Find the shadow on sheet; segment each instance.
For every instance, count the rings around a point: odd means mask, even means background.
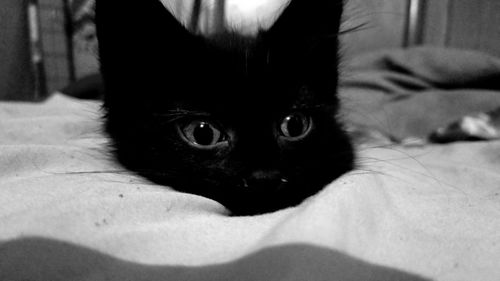
[[[136,281],[145,280],[151,281],[158,280],[265,280],[338,280],[346,281],[350,280],[411,281],[423,281],[427,279],[398,270],[372,264],[356,259],[337,251],[305,244],[292,244],[264,249],[235,261],[223,264],[197,267],[151,265],[138,264],[117,259],[90,249],[76,245],[58,241],[40,238],[26,238],[12,241],[0,243],[0,280],[18,281],[99,280],[132,280]]]

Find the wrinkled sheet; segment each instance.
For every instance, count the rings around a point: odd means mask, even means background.
[[[15,103],[0,103],[0,280],[18,281],[99,280],[379,280],[500,280],[500,145],[498,141],[405,147],[396,145],[365,146],[359,149],[358,169],[340,178],[299,206],[270,214],[251,217],[230,217],[221,205],[206,198],[177,192],[168,188],[151,184],[126,172],[111,161],[101,132],[98,102],[82,102],[58,94],[41,104]],[[365,95],[376,93],[366,89]]]

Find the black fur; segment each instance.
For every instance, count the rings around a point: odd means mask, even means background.
[[[297,205],[352,168],[353,154],[350,142],[337,120],[338,102],[336,92],[338,76],[338,34],[342,8],[342,0],[292,0],[269,30],[261,31],[255,36],[243,36],[230,29],[208,36],[194,34],[186,30],[158,0],[123,1],[97,0],[96,22],[100,49],[100,59],[105,88],[106,131],[111,137],[117,160],[127,168],[156,183],[169,186],[179,191],[201,195],[222,203],[235,215],[259,214]],[[223,142],[209,149],[196,147],[188,142],[182,133],[187,124],[195,119],[206,120],[218,128],[224,136]],[[312,122],[310,132],[298,139],[285,138],[280,130],[283,119],[291,113]]]

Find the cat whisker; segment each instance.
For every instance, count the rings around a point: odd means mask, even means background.
[[[243,181],[243,186],[244,188],[248,188],[249,187],[248,183],[245,179],[241,180]]]

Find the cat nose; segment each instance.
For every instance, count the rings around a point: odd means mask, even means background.
[[[244,181],[245,187],[258,189],[269,190],[274,190],[278,189],[288,182],[286,179],[282,177],[281,173],[278,171],[266,171],[260,170],[254,172]]]

